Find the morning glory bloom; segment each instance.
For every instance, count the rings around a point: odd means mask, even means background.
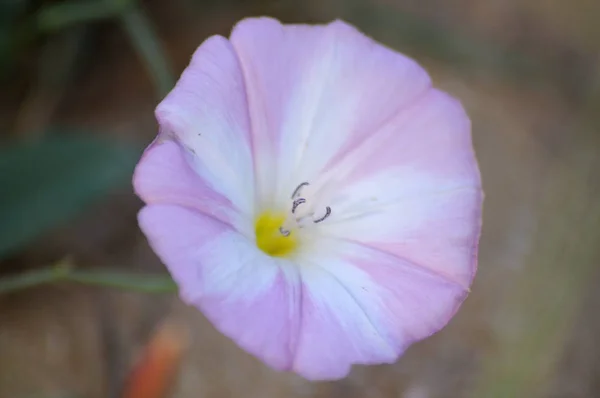
[[[415,61],[378,43],[342,21],[321,25],[286,25],[269,18],[249,18],[237,23],[229,38],[214,35],[200,45],[176,86],[155,109],[161,132],[139,161],[134,177],[135,191],[147,205],[139,213],[139,225],[179,286],[181,299],[198,309],[227,337],[274,369],[291,371],[311,380],[337,379],[346,376],[354,364],[394,363],[410,344],[436,333],[448,323],[466,297],[476,271],[483,196],[477,162],[472,147],[470,121],[459,101],[433,87],[429,75]]]

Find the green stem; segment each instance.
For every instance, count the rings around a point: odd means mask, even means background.
[[[173,280],[167,276],[134,274],[110,270],[88,270],[74,269],[67,264],[62,263],[55,266],[47,267],[0,279],[0,294],[4,294],[52,283],[76,283],[100,287],[106,287],[145,293],[173,293],[177,292],[177,286]]]

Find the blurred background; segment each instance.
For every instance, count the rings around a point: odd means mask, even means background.
[[[276,397],[461,398],[600,397],[600,161],[600,3],[596,0],[301,0],[0,0],[0,398],[149,398]],[[285,22],[326,22],[339,17],[352,23],[372,37],[415,58],[429,70],[436,85],[461,99],[473,119],[473,136],[486,194],[479,271],[468,300],[447,328],[426,341],[416,344],[394,365],[355,368],[349,377],[338,382],[310,383],[292,375],[273,372],[220,335],[197,311],[185,307],[173,293],[160,263],[138,229],[135,216],[142,204],[133,194],[129,180],[140,153],[158,132],[152,111],[179,76],[197,45],[214,33],[226,35],[240,18],[259,15],[275,16]],[[87,270],[94,270],[105,286],[90,286]],[[118,289],[134,283],[141,292]]]

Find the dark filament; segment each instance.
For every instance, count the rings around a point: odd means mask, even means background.
[[[303,183],[299,184],[293,192],[292,196],[290,197],[293,199],[295,199],[298,195],[302,187],[309,185],[309,183],[307,182],[301,182]]]
[[[314,223],[319,223],[323,221],[328,218],[331,214],[331,209],[328,205],[326,208],[326,214],[320,218],[316,220],[314,220]]]
[[[303,198],[299,198],[299,199],[294,200],[292,208],[292,213],[295,213],[295,211],[299,205],[304,203],[307,201]]]

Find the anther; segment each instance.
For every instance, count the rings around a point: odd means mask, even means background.
[[[328,206],[327,205],[325,215],[318,219],[312,221],[315,223],[319,223],[323,221],[328,218],[331,214],[331,208]]]
[[[295,199],[299,194],[302,187],[307,186],[310,184],[307,182],[301,182],[303,183],[299,184],[293,192],[291,198],[291,199]]]
[[[294,200],[292,207],[292,208],[291,212],[294,213],[299,205],[305,203],[307,199],[301,198],[298,199]]]
[[[290,231],[283,228],[284,227],[279,227],[279,231],[284,237],[288,237],[289,236],[291,232]]]

